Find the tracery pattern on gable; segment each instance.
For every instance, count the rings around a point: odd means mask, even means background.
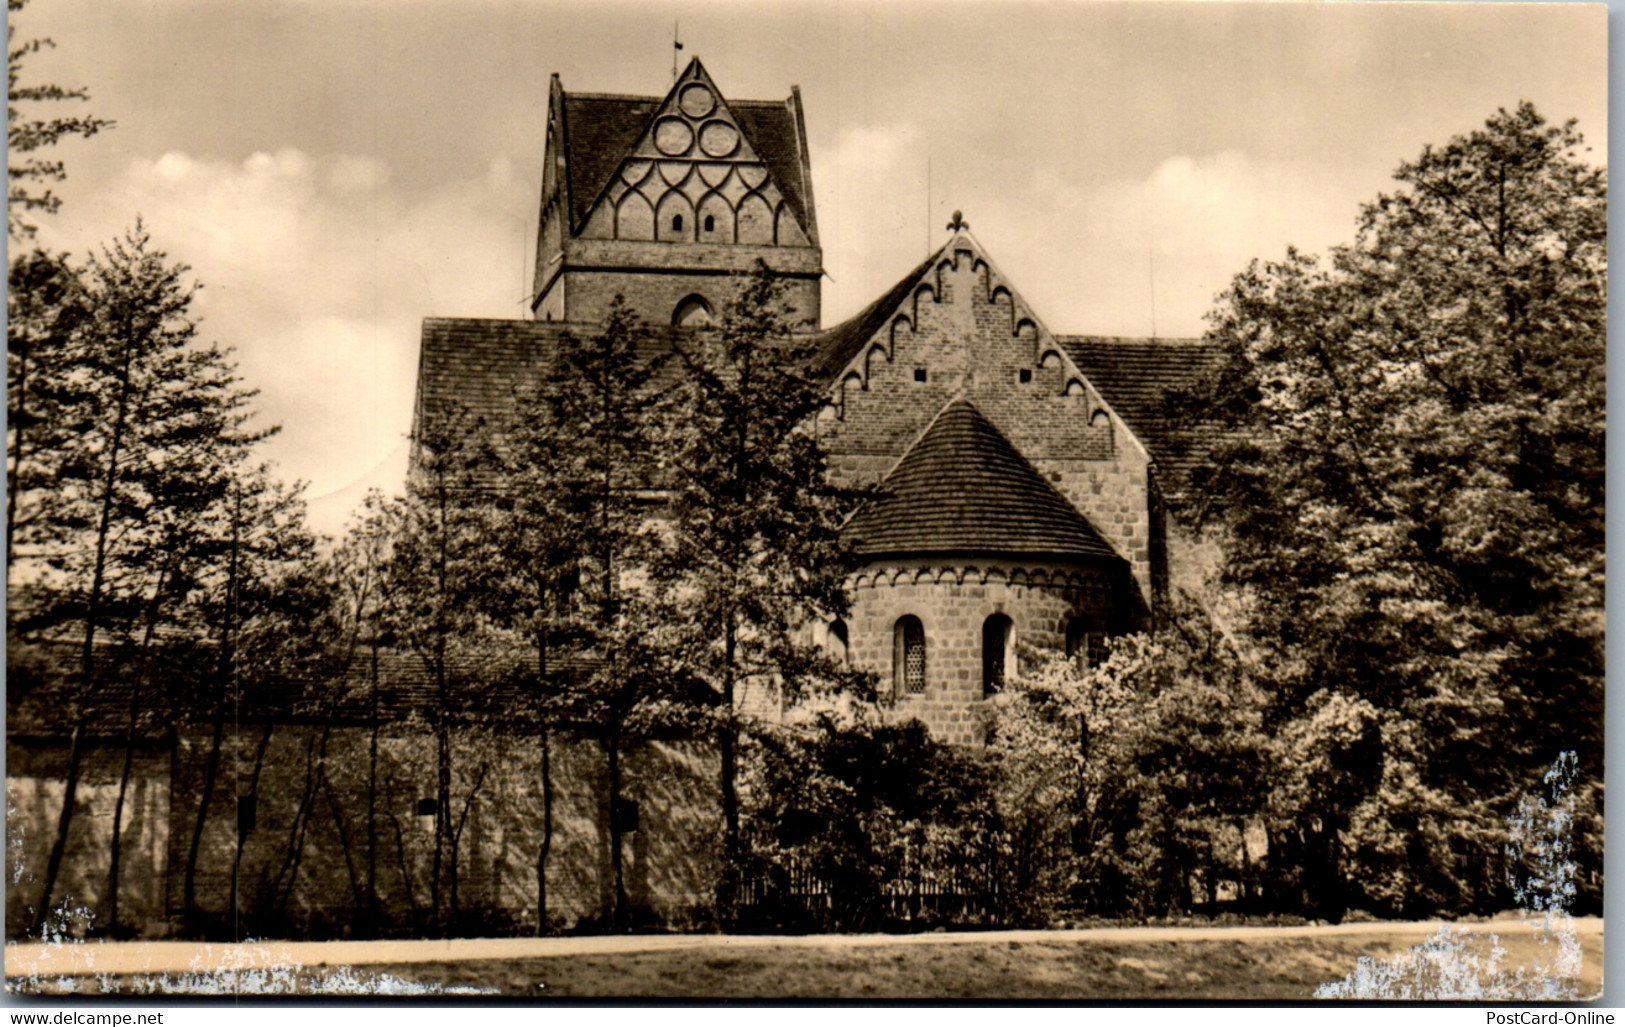
[[[733,117],[706,81],[691,80],[675,90],[596,202],[580,237],[586,238],[755,245],[809,246],[809,241],[792,208]]]

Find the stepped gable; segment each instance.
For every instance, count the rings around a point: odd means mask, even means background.
[[[497,423],[513,408],[515,391],[533,381],[552,359],[559,339],[570,331],[591,335],[598,326],[504,319],[428,318],[423,323],[413,431],[425,420],[463,414]],[[649,325],[645,348],[639,358],[652,360],[670,351],[672,334],[681,330]],[[668,362],[657,371],[654,381],[670,380],[677,372]]]
[[[568,174],[571,233],[579,232],[625,161],[633,157],[641,142],[650,135],[657,116],[678,106],[677,93],[686,84],[702,82],[716,95],[718,107],[711,117],[731,116],[745,140],[744,153],[759,159],[814,245],[817,237],[807,152],[797,89],[786,101],[728,100],[715,86],[697,57],[693,59],[665,97],[593,93],[573,94],[562,90],[564,151]]]
[[[823,332],[819,347],[818,363],[827,375],[833,378],[854,359],[889,321],[925,274],[944,253],[946,246],[928,257],[879,298],[853,317]]]
[[[1119,558],[1087,520],[1018,453],[1014,447],[969,401],[962,398],[948,403],[881,485],[887,495],[859,510],[843,529],[843,535],[861,556],[957,553],[1098,560]]]
[[[1216,426],[1179,427],[1166,408],[1166,397],[1189,387],[1220,364],[1224,356],[1217,346],[1203,339],[1154,339],[1093,336],[1057,336],[1067,353],[1148,448],[1165,475],[1171,496],[1178,496],[1188,489],[1191,471],[1207,462],[1208,455],[1222,433]]]

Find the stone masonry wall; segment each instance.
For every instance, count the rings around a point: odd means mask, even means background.
[[[670,325],[679,302],[692,295],[700,295],[708,302],[714,315],[720,316],[723,308],[735,298],[741,279],[736,273],[720,272],[704,274],[566,270],[559,278],[537,311],[537,319],[547,319],[548,314],[555,314],[554,319],[596,325],[602,322],[614,297],[619,293],[645,321],[658,326]],[[797,319],[807,319],[815,325],[819,314],[819,284],[816,279],[787,278],[785,300]],[[550,305],[557,296],[559,306]]]
[[[1017,642],[1054,650],[1063,648],[1068,621],[1081,617],[1087,631],[1118,631],[1117,585],[1108,570],[1073,566],[989,561],[961,564],[918,560],[864,567],[853,577],[853,603],[848,627],[850,660],[880,673],[882,691],[896,693],[898,702],[889,715],[898,720],[921,719],[937,738],[953,743],[981,744],[985,738],[983,679],[983,626],[989,616],[1002,613],[1012,619],[1012,652]],[[903,695],[894,670],[894,636],[897,620],[910,614],[921,619],[925,638],[925,691],[917,695]],[[1010,655],[1006,673],[1015,673],[1014,655]]]
[[[377,930],[420,934],[429,926],[434,818],[417,816],[418,800],[435,796],[434,744],[428,731],[381,734],[374,766],[368,729],[281,725],[272,732],[256,785],[252,771],[263,728],[230,725],[195,873],[197,904],[223,930],[229,930],[238,795],[256,795],[256,823],[245,839],[238,873],[239,929],[264,937],[342,937],[367,928],[366,885],[370,875],[378,895]],[[533,739],[464,728],[453,739],[452,825],[461,824],[455,875],[462,933],[532,933],[536,915],[536,860],[543,833],[539,749]],[[628,902],[640,919],[687,924],[711,906],[720,815],[715,798],[715,755],[704,743],[651,743],[625,753],[623,795],[639,804],[639,827],[623,839]],[[121,920],[159,935],[181,923],[187,862],[210,738],[205,735],[182,735],[172,751],[146,753],[128,809]],[[555,928],[604,917],[613,903],[602,749],[593,741],[554,738],[554,836],[548,866],[548,911]],[[29,925],[26,906],[38,900],[26,884],[40,880],[60,807],[65,746],[21,748],[14,741],[8,749],[8,868],[23,884],[8,889],[7,932],[14,938]],[[80,804],[58,892],[105,916],[107,840],[112,804],[106,769],[95,769],[81,784]],[[443,874],[442,908],[450,909],[452,869],[448,861]],[[98,753],[90,766],[100,768],[112,759]],[[374,784],[369,832],[369,780]]]

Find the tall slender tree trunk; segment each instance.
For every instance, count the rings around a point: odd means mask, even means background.
[[[183,885],[183,907],[188,921],[198,916],[195,890],[197,865],[200,857],[202,841],[217,781],[224,734],[225,705],[231,689],[234,670],[234,655],[233,648],[239,567],[239,542],[241,497],[234,485],[232,499],[231,533],[221,626],[219,664],[213,717],[214,723],[210,751],[206,761],[203,784],[189,849]]]
[[[240,898],[240,873],[246,839],[246,834],[239,822],[230,879],[230,914],[233,938],[241,941],[240,918],[241,905]],[[257,746],[250,779],[248,799],[257,805],[257,788],[266,753],[275,725],[274,718],[268,718]]]
[[[543,804],[542,838],[536,861],[537,895],[537,921],[536,932],[538,937],[546,935],[548,926],[547,867],[553,840],[553,792],[548,695],[538,695],[538,714],[541,719],[540,728],[541,781]],[[546,578],[538,583],[538,621],[536,641],[537,651],[538,688],[546,693],[549,677],[548,654],[548,596]]]
[[[130,399],[132,355],[130,341],[126,338],[121,357],[119,377],[120,386],[109,443],[109,448],[100,501],[91,588],[87,598],[81,658],[81,707],[76,713],[78,719],[72,731],[63,802],[53,847],[48,860],[34,927],[36,935],[43,932],[50,914],[51,902],[67,847],[77,800],[77,790],[88,726],[89,710],[95,689],[94,660],[95,635],[102,612],[114,498],[126,432]]]
[[[378,687],[379,681],[379,648],[375,630],[370,645],[371,664],[370,673],[371,708],[370,717],[368,778],[367,791],[367,854],[365,924],[368,937],[376,932],[379,910],[376,873],[377,869],[376,849],[377,845],[376,812],[380,719]]]
[[[723,702],[723,722],[720,743],[721,771],[721,794],[725,833],[725,852],[730,863],[736,863],[739,853],[740,829],[736,782],[737,778],[736,751],[737,722],[735,704],[737,643],[737,626],[731,614],[725,627],[725,656]]]
[[[541,749],[541,777],[543,801],[543,833],[536,862],[538,906],[537,935],[542,936],[547,933],[548,918],[547,867],[553,840],[553,786],[550,762],[550,730],[544,722],[541,731],[540,743]]]
[[[621,739],[618,721],[607,734],[605,740],[608,771],[610,855],[614,889],[614,902],[612,918],[613,929],[618,932],[628,927],[628,905],[624,879],[623,841],[621,810],[621,791],[622,775],[620,759]]]
[[[127,719],[125,747],[112,827],[108,891],[108,930],[116,935],[119,928],[120,912],[119,907],[123,817],[124,807],[133,768],[133,759],[143,687],[150,672],[151,646],[155,633],[158,608],[167,580],[169,568],[167,563],[160,572],[148,610],[147,621],[138,660],[139,669],[132,690]]]
[[[449,827],[449,802],[451,786],[451,759],[448,720],[449,715],[446,664],[448,626],[446,616],[448,573],[448,550],[447,489],[442,481],[438,489],[438,542],[437,587],[434,642],[437,707],[436,718],[436,802],[431,882],[432,925],[435,936],[442,936],[444,926],[441,903],[443,851]]]

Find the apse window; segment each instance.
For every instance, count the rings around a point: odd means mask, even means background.
[[[1012,635],[1012,620],[1004,614],[993,614],[984,622],[982,643],[983,667],[983,696],[989,697],[1003,689],[1006,682]]]
[[[916,368],[913,372],[913,380],[916,382],[923,383],[927,381],[927,370],[923,368]]]
[[[894,631],[894,694],[899,696],[923,694],[925,688],[925,638],[921,621],[915,616],[909,615],[898,619]]]
[[[844,621],[837,619],[829,625],[826,638],[826,650],[831,659],[842,665],[847,664],[849,653],[849,636],[848,629]]]

